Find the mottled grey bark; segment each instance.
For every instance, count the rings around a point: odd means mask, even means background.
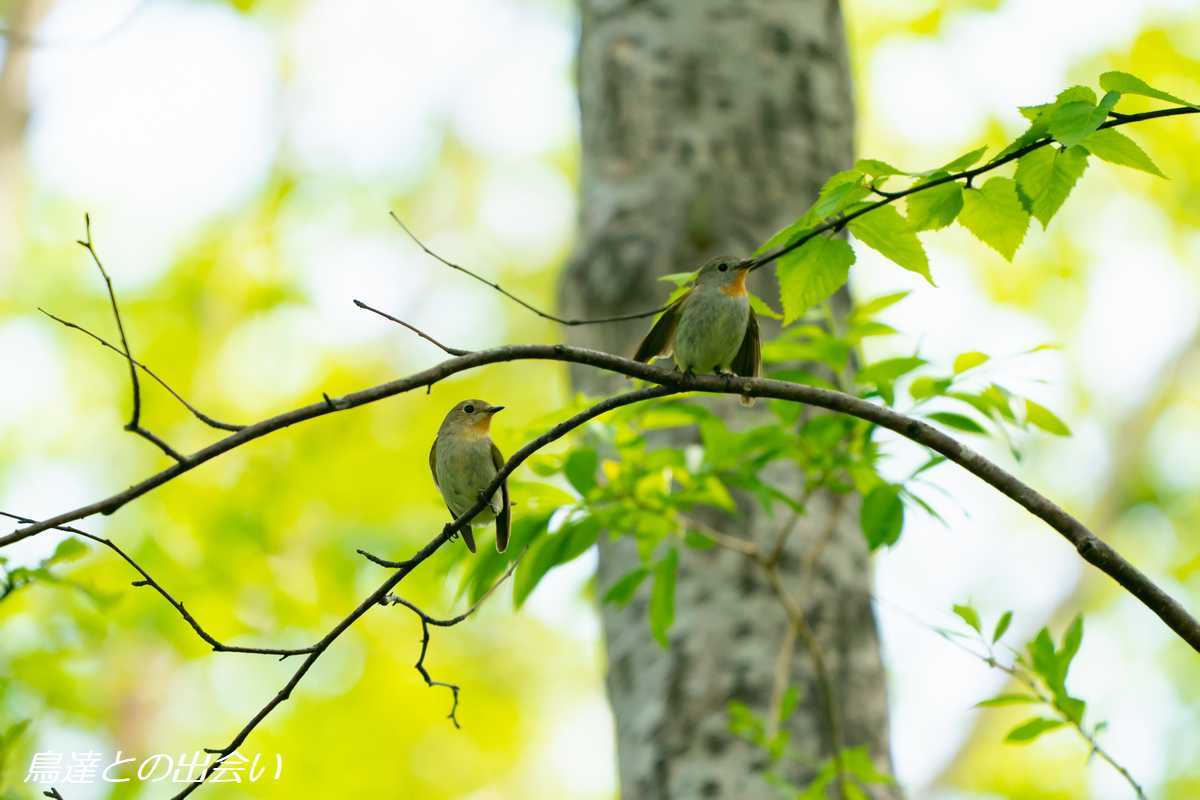
[[[853,139],[853,108],[842,16],[833,0],[581,0],[582,29],[578,63],[583,139],[581,221],[578,244],[561,286],[561,305],[570,316],[602,316],[659,305],[668,290],[657,276],[694,268],[713,254],[745,255],[808,206],[825,177],[851,164]],[[775,795],[762,779],[765,756],[728,732],[727,703],[735,698],[764,713],[770,702],[775,661],[787,623],[784,611],[757,566],[740,554],[721,549],[682,551],[675,624],[668,652],[655,645],[647,630],[644,594],[624,609],[603,608],[609,663],[608,688],[617,723],[620,782],[623,800],[674,798],[767,798]],[[788,589],[800,600],[825,656],[847,746],[867,745],[878,765],[889,772],[885,681],[873,613],[869,603],[870,567],[853,500],[838,506],[819,496],[792,536],[782,562]],[[831,730],[808,651],[799,644],[791,661],[791,678],[804,697],[789,725],[794,748],[807,763],[793,766],[789,778],[804,782],[832,751]],[[571,342],[629,354],[650,321],[570,329]],[[731,534],[767,541],[780,526],[745,502],[739,514],[715,522]],[[598,581],[605,588],[637,564],[631,544],[620,541],[602,545]],[[739,426],[762,423],[767,412],[742,410],[731,397],[713,403]],[[583,368],[573,372],[577,387],[598,393],[614,385]],[[803,561],[826,538],[809,585],[798,585]],[[755,290],[772,297],[770,270],[762,270]],[[783,473],[775,481],[798,488],[799,477]]]
[[[0,66],[0,279],[11,269],[15,269],[14,263],[22,238],[19,222],[19,212],[23,205],[23,140],[30,112],[28,86],[31,46],[25,35],[32,32],[50,5],[49,0],[19,0],[9,6],[7,17],[0,18],[0,28],[6,31],[3,62]]]

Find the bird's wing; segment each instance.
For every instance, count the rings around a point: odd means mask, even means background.
[[[508,544],[511,524],[510,507],[507,480],[503,480],[500,487],[502,506],[496,516],[496,547],[498,552],[504,552]],[[501,469],[506,462],[496,444],[492,442],[491,449],[492,461],[497,470]]]
[[[692,294],[691,289],[667,308],[655,323],[642,341],[633,357],[635,361],[648,362],[657,357],[670,355],[673,348],[674,336],[684,302]]]
[[[429,453],[429,465],[435,485],[440,487],[438,483],[436,465],[437,437],[435,437]]]
[[[735,374],[745,377],[758,377],[761,373],[761,343],[758,323],[755,313],[752,308],[749,313],[746,331],[738,351],[731,364],[731,369]]]
[[[470,523],[468,523],[461,528],[459,532],[470,553],[476,553],[476,548]],[[440,485],[438,481],[436,466],[436,456],[438,440],[436,436],[429,455],[429,462],[432,475],[435,484],[440,490]],[[448,502],[446,502],[446,507],[452,518],[458,517],[450,507]],[[445,503],[444,495],[443,499]]]

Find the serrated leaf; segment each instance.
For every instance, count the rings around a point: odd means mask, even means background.
[[[1032,695],[1020,694],[1001,694],[976,703],[974,707],[995,707],[1020,704],[1035,704],[1043,702],[1037,697]]]
[[[1200,108],[1199,106],[1176,96],[1150,86],[1141,79],[1129,73],[1118,71],[1111,71],[1101,74],[1099,81],[1101,87],[1107,91],[1139,95],[1194,108]]]
[[[597,484],[596,472],[599,464],[599,457],[595,450],[587,448],[573,450],[567,457],[564,463],[563,471],[569,483],[581,495],[586,496]]]
[[[624,606],[628,604],[645,578],[650,574],[647,569],[639,567],[626,574],[613,584],[604,594],[601,602],[606,604],[610,603],[619,606]]]
[[[978,633],[982,633],[980,618],[977,611],[971,605],[961,604],[955,604],[952,608],[953,613],[960,617],[966,624]]]
[[[909,224],[914,231],[942,229],[952,223],[962,209],[963,203],[962,187],[959,183],[952,181],[915,192],[906,198]]]
[[[1031,742],[1043,734],[1064,725],[1063,721],[1045,718],[1032,718],[1015,727],[1006,735],[1005,741],[1011,743],[1026,743]]]
[[[1063,204],[1076,183],[1086,170],[1088,151],[1081,146],[1075,146],[1061,151],[1050,148],[1042,148],[1027,154],[1019,160],[1015,177],[1018,194],[1023,206],[1046,227],[1053,216]]]
[[[827,180],[820,191],[816,202],[809,213],[814,221],[818,221],[834,215],[870,195],[870,190],[863,182],[863,173],[853,169],[836,173]]]
[[[1025,399],[1026,420],[1037,427],[1053,435],[1070,436],[1070,429],[1062,420],[1047,408],[1031,400]]]
[[[860,159],[854,164],[853,169],[873,177],[884,177],[898,175],[908,175],[913,174],[904,171],[884,161],[875,159]]]
[[[960,354],[956,357],[953,363],[953,370],[955,374],[960,374],[981,365],[989,360],[989,355],[978,351],[969,351]]]
[[[892,206],[882,206],[851,221],[848,227],[856,238],[903,268],[921,275],[933,286],[933,281],[929,271],[928,258],[920,241],[905,219]]]
[[[928,417],[948,427],[974,434],[986,434],[986,429],[975,420],[967,416],[953,412],[948,412],[941,411],[928,414]]]
[[[870,491],[863,500],[860,512],[860,524],[869,546],[872,551],[883,545],[892,545],[897,542],[903,527],[904,515],[903,503],[900,497],[900,487],[893,484],[880,484]]]
[[[652,634],[656,641],[665,649],[669,644],[668,636],[669,630],[674,621],[675,607],[675,587],[678,564],[678,551],[672,547],[668,552],[653,568],[654,580],[652,587],[649,608],[649,623]]]
[[[1030,215],[1023,207],[1017,194],[1015,180],[994,176],[979,188],[964,189],[964,206],[958,217],[958,221],[978,238],[1010,261],[1023,240],[1029,223]]]
[[[1119,92],[1108,92],[1100,103],[1081,101],[1064,103],[1049,114],[1046,124],[1051,135],[1068,148],[1079,144],[1103,123],[1119,98]]]
[[[1013,612],[1007,609],[998,620],[993,630],[992,639],[993,644],[997,643],[1000,639],[1007,631],[1010,626],[1013,616]]]
[[[821,236],[813,239],[798,249],[780,258],[777,271],[784,314],[784,325],[789,324],[803,315],[805,311],[823,302],[846,283],[850,266],[855,262],[855,255],[851,246],[844,240]]]
[[[1109,128],[1095,131],[1083,141],[1082,146],[1094,155],[1107,162],[1140,170],[1159,177],[1166,177],[1143,150],[1132,139],[1117,131]]]

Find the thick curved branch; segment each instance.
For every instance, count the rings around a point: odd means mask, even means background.
[[[172,799],[179,800],[191,794],[218,768],[222,760],[238,749],[255,728],[277,707],[284,702],[314,664],[339,636],[374,606],[386,604],[394,588],[414,569],[430,557],[473,519],[486,506],[486,501],[507,477],[531,455],[552,442],[608,411],[654,398],[677,393],[676,389],[664,386],[654,386],[633,391],[605,399],[559,423],[518,450],[508,459],[474,505],[453,521],[444,526],[441,532],[408,560],[401,562],[395,572],[342,619],[315,645],[286,684],[243,727],[223,748],[205,748],[219,757],[205,772],[200,782],[191,783]],[[478,609],[478,604],[459,618],[444,621],[430,620],[430,625],[454,625]]]
[[[291,649],[279,648],[261,648],[226,645],[207,632],[181,602],[172,595],[144,568],[117,544],[108,539],[68,525],[59,525],[55,529],[82,537],[97,543],[111,550],[126,562],[142,577],[138,580],[133,581],[131,585],[135,587],[147,586],[153,589],[169,603],[200,638],[216,652],[226,652],[268,655],[276,655],[282,658],[306,654],[312,651],[312,647]],[[24,523],[34,523],[34,519],[0,510],[0,515]]]
[[[946,457],[989,484],[1051,526],[1073,545],[1084,559],[1114,579],[1162,619],[1177,634],[1200,653],[1200,624],[1175,600],[1070,514],[1010,473],[952,437],[926,423],[851,395],[808,385],[763,378],[728,378],[717,376],[690,376],[606,353],[579,347],[534,344],[501,346],[452,358],[410,376],[279,414],[249,426],[210,445],[117,494],[17,530],[0,539],[0,548],[42,531],[98,513],[110,514],[134,499],[224,453],[286,427],[338,411],[361,406],[436,383],[448,376],[489,364],[528,360],[552,360],[591,366],[658,384],[636,400],[688,391],[735,394],[797,402],[860,418],[895,432]],[[469,512],[471,517],[483,508],[482,500]],[[482,496],[489,496],[499,485],[498,479]]]

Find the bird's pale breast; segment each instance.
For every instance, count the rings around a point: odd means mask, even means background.
[[[702,373],[712,372],[717,368],[727,370],[737,353],[746,332],[749,316],[749,305],[746,296],[735,297],[724,293],[718,288],[697,287],[693,296],[684,304],[675,334],[674,357],[679,369]]]
[[[435,464],[438,486],[450,511],[456,516],[468,510],[477,500],[480,494],[496,476],[497,471],[492,459],[490,438],[474,437],[439,437],[436,453]],[[499,510],[500,500],[498,492],[492,495],[490,507],[486,507],[472,520],[472,524],[480,524],[493,520]]]

